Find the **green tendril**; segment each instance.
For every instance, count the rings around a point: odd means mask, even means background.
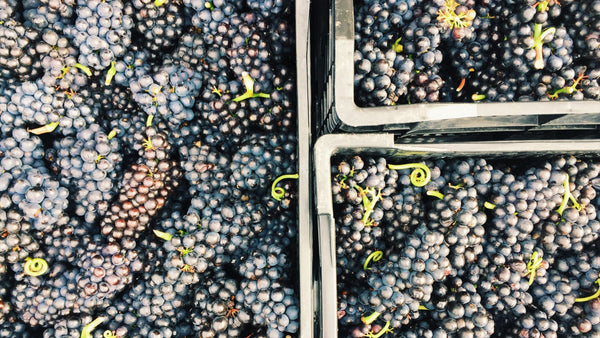
[[[528,263],[527,264],[527,272],[524,276],[530,275],[529,278],[529,282],[528,280],[529,285],[532,285],[534,280],[536,276],[536,272],[541,266],[543,262],[543,258],[539,256],[537,251],[533,252]]]
[[[109,141],[110,140],[116,136],[117,135],[117,131],[115,130],[111,130],[108,135],[107,137]]]
[[[569,187],[569,175],[565,173],[566,177],[563,183],[564,189],[564,193],[562,202],[557,211],[561,216],[566,208],[568,204],[568,201],[571,200],[575,209],[580,210],[582,209],[582,207],[577,201],[571,193]]]
[[[27,275],[34,277],[40,276],[46,273],[47,272],[49,267],[48,264],[44,259],[40,258],[32,258],[34,259],[27,257],[24,266],[24,273]]]
[[[44,126],[32,129],[27,128],[27,131],[33,134],[38,135],[54,132],[53,131],[58,127],[59,123],[57,120],[56,122],[52,122],[45,125]]]
[[[364,189],[357,185],[354,185],[354,188],[359,191],[360,195],[361,195],[364,209],[365,209],[362,221],[366,226],[370,226],[374,224],[373,220],[369,219],[372,213],[377,202],[382,198],[381,193],[381,189],[376,191],[374,187],[368,187]],[[368,199],[370,195],[371,199]]]
[[[362,337],[374,338],[378,338],[382,337],[385,333],[392,333],[394,329],[390,328],[390,321],[387,321],[385,325],[377,334],[373,333],[373,331],[370,331]]]
[[[492,210],[496,208],[496,205],[490,202],[485,201],[483,207],[484,205],[484,208]]]
[[[415,168],[410,175],[410,180],[413,185],[418,187],[422,187],[426,185],[430,182],[431,178],[431,172],[428,166],[424,164],[420,163],[407,163],[409,164],[395,165],[389,164],[388,168],[392,170],[399,170]]]
[[[279,177],[273,182],[271,191],[271,195],[275,200],[280,201],[282,200],[285,195],[286,190],[280,187],[277,187],[277,185],[281,180],[286,179],[298,179],[300,175],[296,174],[287,174]]]
[[[105,330],[103,333],[103,337],[106,338],[118,338],[118,337],[114,332],[109,330]]]
[[[146,127],[151,127],[152,125],[154,115],[148,115],[147,118],[146,123]]]
[[[245,93],[237,97],[232,100],[234,102],[238,102],[251,98],[270,98],[270,94],[264,93],[254,93],[254,81],[247,72],[243,72],[242,75],[243,80],[246,91]]]
[[[417,309],[422,310],[428,311],[431,309],[429,309],[423,305],[419,305],[419,308]]]
[[[460,184],[454,185],[450,183],[448,183],[449,188],[451,188],[455,190],[456,190],[460,189],[464,187],[464,184]]]
[[[157,230],[153,230],[153,233],[158,237],[166,241],[170,241],[171,240],[173,236],[171,234]]]
[[[392,46],[392,48],[396,53],[400,53],[403,52],[403,45],[399,42],[403,39],[401,37],[397,39]]]
[[[380,312],[374,311],[373,313],[365,317],[366,316],[362,316],[361,319],[361,320],[365,325],[369,325],[373,323],[381,314]]]
[[[84,326],[81,332],[80,338],[92,338],[92,334],[91,332],[98,326],[103,323],[106,319],[105,317],[99,317],[95,319],[95,320],[88,324]]]
[[[154,3],[155,6],[158,7],[162,6],[166,1],[167,0],[155,0]]]
[[[113,78],[116,74],[117,71],[115,66],[116,62],[117,61],[112,61],[111,64],[111,66],[107,72],[105,79],[105,84],[107,87],[111,83]]]
[[[371,261],[376,262],[380,260],[383,256],[383,252],[378,250],[379,251],[375,251],[368,256],[365,261],[363,265],[363,269],[366,270],[371,270],[371,268],[367,266]]]
[[[600,295],[600,288],[598,288],[598,289],[593,295],[586,297],[581,298],[577,298],[576,297],[575,302],[585,302],[598,298]],[[600,287],[600,278],[598,278],[595,282],[596,285],[597,283]]]
[[[83,65],[79,63],[77,63],[73,66],[81,70],[88,76],[92,76],[92,73],[89,67]]]
[[[433,196],[436,197],[443,200],[444,196],[441,192],[437,191],[427,191],[427,193],[425,193],[429,196]]]
[[[486,95],[482,94],[473,94],[471,98],[472,98],[473,101],[480,101],[485,99],[486,97]]]

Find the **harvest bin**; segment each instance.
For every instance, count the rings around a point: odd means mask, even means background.
[[[515,102],[503,103],[440,103],[403,105],[368,108],[357,107],[354,98],[354,60],[353,56],[355,48],[354,33],[354,0],[328,0],[312,2],[311,14],[313,19],[311,23],[314,99],[313,106],[315,123],[313,133],[318,136],[336,132],[370,132],[393,131],[398,133],[418,135],[433,133],[448,133],[569,129],[590,128],[590,123],[597,124],[600,114],[600,104],[596,101]],[[567,115],[569,124],[560,121]]]
[[[600,150],[600,140],[568,140],[522,141],[434,143],[416,145],[395,143],[393,134],[379,133],[381,134],[336,134],[321,136],[317,141],[314,148],[314,161],[315,185],[318,189],[316,196],[316,213],[318,234],[320,283],[316,308],[318,312],[321,337],[337,337],[338,328],[337,305],[336,246],[336,232],[332,194],[331,160],[335,155],[383,156],[391,163],[403,163],[428,159],[473,156],[482,156],[487,159],[518,158],[537,158],[554,155],[585,155],[598,154]]]

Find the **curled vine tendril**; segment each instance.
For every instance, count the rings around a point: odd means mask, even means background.
[[[393,164],[388,165],[388,168],[393,170],[414,169],[411,173],[410,176],[411,183],[415,186],[422,187],[426,185],[430,182],[431,178],[431,172],[428,166],[424,164],[420,163],[407,163],[409,164],[395,165],[391,165]]]
[[[24,266],[24,271],[27,275],[36,277],[45,274],[48,270],[49,267],[47,262],[44,259],[40,258],[32,258],[34,259],[27,257]]]
[[[371,268],[367,266],[371,261],[376,262],[380,260],[383,256],[383,252],[381,251],[375,251],[369,255],[366,259],[363,265],[363,269],[366,270],[371,270]]]
[[[580,298],[576,298],[575,301],[576,302],[586,302],[594,299],[599,297],[600,295],[600,288],[592,295],[587,297]],[[595,282],[595,284],[597,284],[600,286],[600,278],[598,278]]]
[[[277,187],[277,185],[281,180],[286,179],[298,179],[300,175],[296,174],[286,174],[288,175],[283,175],[279,177],[273,182],[271,191],[271,195],[275,200],[280,201],[282,200],[285,195],[285,189],[281,188],[282,187]]]

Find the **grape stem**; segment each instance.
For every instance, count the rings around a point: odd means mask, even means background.
[[[533,282],[536,276],[536,272],[541,266],[543,262],[543,258],[539,256],[537,251],[533,252],[528,263],[527,264],[527,272],[524,276],[530,275],[529,280],[529,285],[533,284]]]
[[[461,11],[460,13],[456,13],[456,9],[460,6],[455,0],[446,0],[444,4],[437,13],[438,15],[437,20],[441,22],[446,26],[451,29],[458,28],[465,28],[470,26],[472,21],[476,17],[476,12],[472,9]]]
[[[251,98],[257,98],[255,97],[264,98],[270,98],[270,94],[264,93],[254,93],[254,81],[247,72],[243,72],[242,75],[243,80],[246,91],[245,93],[237,97],[232,100],[234,102],[238,102]]]
[[[98,326],[103,323],[106,319],[106,317],[99,317],[95,319],[95,320],[88,324],[84,326],[81,332],[80,338],[92,338],[92,334],[91,332]]]
[[[363,265],[363,269],[366,270],[371,270],[371,268],[367,266],[371,261],[376,262],[380,260],[383,256],[383,252],[378,250],[379,251],[375,251],[368,256]]]
[[[89,67],[83,65],[79,63],[77,63],[73,66],[81,70],[88,76],[92,76],[92,73]]]
[[[382,198],[380,189],[376,191],[374,187],[368,187],[364,189],[358,185],[354,185],[354,188],[358,190],[362,198],[363,204],[364,209],[365,209],[362,221],[366,226],[370,226],[374,224],[374,221],[369,219],[369,218],[372,213],[377,202]],[[370,200],[368,195],[370,195],[371,199]]]
[[[426,185],[430,182],[431,178],[431,172],[428,166],[424,164],[420,163],[407,163],[409,164],[395,165],[389,164],[388,168],[392,170],[401,170],[405,169],[416,168],[411,172],[410,177],[411,182],[414,186],[421,187]]]
[[[571,86],[560,88],[554,91],[550,94],[548,94],[549,98],[554,99],[558,98],[559,94],[571,94],[577,90],[577,86],[579,85],[580,81],[588,77],[583,74],[584,73],[579,73],[577,78],[573,79],[573,83]]]
[[[116,62],[117,61],[112,61],[111,64],[111,66],[107,72],[105,79],[105,86],[111,85],[110,84],[117,71],[115,66]]]
[[[544,39],[551,34],[553,35],[556,31],[556,27],[551,27],[546,29],[542,31],[542,24],[535,23],[534,26],[534,42],[531,48],[535,49],[536,57],[534,63],[534,67],[537,69],[542,69],[546,66],[543,58],[543,49]]]
[[[436,197],[443,200],[444,196],[441,192],[437,191],[427,191],[427,193],[425,193],[429,196],[433,196]]]
[[[575,302],[585,302],[598,298],[600,295],[600,288],[592,295],[587,297],[577,298],[576,297]],[[597,283],[600,287],[600,278],[598,278],[595,282],[596,285]]]
[[[387,321],[384,327],[376,334],[371,330],[366,334],[362,337],[374,338],[378,338],[382,337],[385,333],[390,333],[394,331],[392,330],[394,329],[390,328],[390,323],[391,322]]]
[[[58,127],[59,123],[57,120],[56,122],[52,122],[45,125],[44,126],[32,129],[27,128],[27,131],[33,134],[38,135],[49,133],[53,131]]]
[[[362,316],[361,319],[361,320],[365,325],[369,325],[373,323],[381,314],[380,312],[374,311],[373,313],[365,317],[366,316]]]
[[[569,187],[569,175],[565,173],[566,177],[565,180],[563,184],[564,188],[564,193],[562,202],[557,211],[561,216],[566,208],[569,200],[573,201],[573,206],[578,210],[582,210],[582,207],[571,193]]]

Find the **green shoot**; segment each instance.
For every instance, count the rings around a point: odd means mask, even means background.
[[[361,319],[361,320],[365,325],[369,325],[373,323],[381,314],[380,312],[374,311],[373,313],[365,317],[366,316],[362,316]]]
[[[535,49],[536,57],[534,63],[534,67],[537,69],[542,69],[546,66],[543,58],[543,48],[544,40],[547,36],[552,35],[556,32],[556,28],[552,27],[546,29],[542,31],[542,24],[535,23],[534,26],[534,42],[531,48]]]

